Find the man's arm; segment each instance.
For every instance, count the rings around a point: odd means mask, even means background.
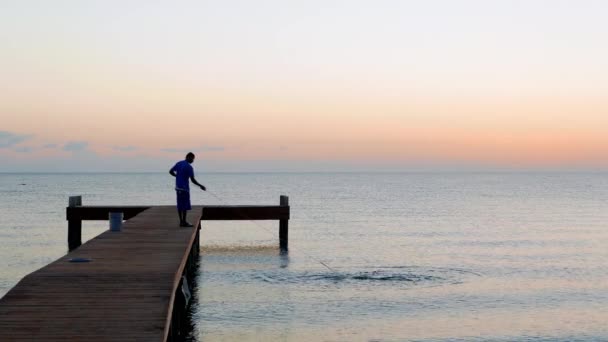
[[[194,176],[191,176],[190,179],[192,182],[194,184],[198,186],[204,191],[206,191],[206,187],[203,185],[197,182],[197,181]]]
[[[169,174],[173,176],[174,177],[176,177],[176,169],[174,165],[169,171]]]

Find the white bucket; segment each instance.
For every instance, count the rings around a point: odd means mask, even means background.
[[[121,231],[122,224],[123,220],[123,213],[121,212],[109,212],[109,217],[110,231],[118,232]]]

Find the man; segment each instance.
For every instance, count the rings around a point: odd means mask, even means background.
[[[176,185],[175,189],[177,194],[177,208],[180,221],[180,227],[193,227],[193,225],[187,222],[186,218],[187,214],[187,211],[191,209],[189,189],[189,180],[201,188],[201,190],[206,191],[206,187],[195,180],[193,168],[191,165],[195,159],[195,155],[191,152],[189,152],[184,160],[178,162],[170,169],[169,173],[176,178]]]

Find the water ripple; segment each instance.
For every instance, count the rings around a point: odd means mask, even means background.
[[[368,268],[361,270],[354,269],[344,270],[337,270],[334,272],[307,272],[285,273],[269,271],[252,275],[254,278],[269,283],[321,283],[328,282],[332,283],[365,284],[385,283],[393,285],[400,283],[413,286],[417,285],[428,286],[463,283],[470,276],[480,276],[480,274],[470,271],[461,269],[441,268],[426,268],[415,266],[392,266],[390,267],[380,267]]]

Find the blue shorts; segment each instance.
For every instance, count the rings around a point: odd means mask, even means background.
[[[178,211],[184,211],[191,210],[191,208],[190,195],[188,191],[180,190],[176,190],[177,196],[177,207]]]

